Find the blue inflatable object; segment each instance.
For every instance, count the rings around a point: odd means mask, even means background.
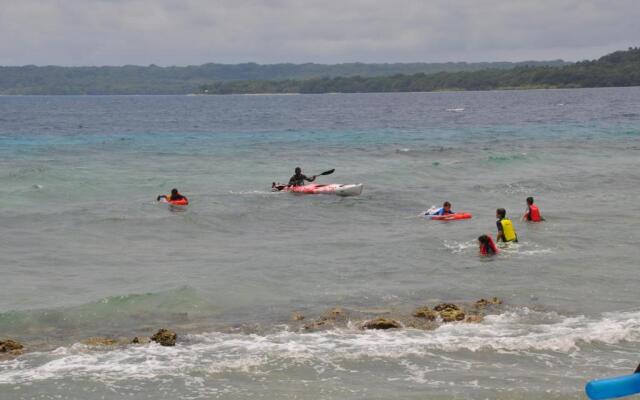
[[[594,380],[587,383],[585,390],[588,396],[592,400],[597,400],[610,399],[627,396],[638,393],[640,393],[640,373],[634,373],[636,374],[611,378]]]

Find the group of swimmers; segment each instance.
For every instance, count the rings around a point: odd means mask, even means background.
[[[518,242],[517,234],[511,220],[506,217],[506,211],[503,207],[496,210],[496,220],[497,229],[496,242],[501,242],[505,243],[514,242]],[[478,239],[480,254],[484,256],[491,256],[498,253],[498,248],[490,235],[482,234]],[[532,222],[540,222],[544,221],[540,211],[534,201],[533,197],[526,198],[527,209],[522,218],[523,221]],[[426,215],[439,215],[439,216],[456,214],[451,210],[451,202],[445,201],[442,207],[435,209],[431,209],[426,212]]]
[[[503,207],[496,210],[496,220],[497,229],[496,242],[501,242],[505,243],[514,242],[518,242],[517,234],[511,220],[506,217],[506,211]],[[498,254],[498,248],[490,235],[484,234],[478,237],[479,250],[481,255],[486,256],[492,256]],[[540,222],[544,221],[539,209],[535,203],[533,197],[526,198],[527,209],[522,218],[523,221],[532,222]],[[188,205],[188,199],[174,188],[169,195],[159,195],[156,201],[164,201],[171,204]],[[316,176],[308,177],[302,173],[301,167],[297,167],[294,174],[289,181],[289,185],[296,186],[304,185],[305,181],[312,182],[316,179]],[[442,216],[456,214],[451,210],[452,206],[449,201],[445,201],[442,207],[437,209],[433,208],[426,211],[425,215]]]

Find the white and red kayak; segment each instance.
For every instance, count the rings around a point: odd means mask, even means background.
[[[309,184],[301,186],[277,185],[273,184],[272,191],[276,191],[306,194],[333,194],[341,196],[357,196],[361,194],[363,189],[363,184]]]

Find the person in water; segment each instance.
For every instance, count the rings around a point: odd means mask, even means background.
[[[432,208],[426,211],[426,215],[436,215],[440,216],[445,215],[450,215],[455,213],[451,210],[451,204],[449,201],[445,201],[442,207],[436,209]]]
[[[303,174],[302,175],[302,171],[300,167],[296,167],[295,170],[295,174],[290,178],[289,183],[290,186],[303,186],[305,181],[312,182],[316,179],[315,175],[310,178]]]
[[[498,233],[495,241],[510,242],[518,242],[517,235],[512,222],[506,218],[506,210],[503,208],[498,208],[496,211]]]
[[[539,222],[544,221],[544,218],[541,216],[539,208],[534,203],[533,197],[528,197],[526,200],[527,206],[527,210],[523,216],[522,220],[532,222]]]
[[[176,201],[184,200],[188,202],[187,198],[181,194],[180,195],[179,191],[175,188],[171,190],[171,194],[169,195],[160,195],[157,197],[157,201],[160,201],[163,197],[167,202]]]
[[[484,234],[478,237],[479,246],[480,254],[483,256],[492,256],[497,254],[498,250],[495,244],[492,239],[489,235]]]

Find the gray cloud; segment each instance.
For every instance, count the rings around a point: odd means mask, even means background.
[[[134,64],[185,65],[209,62],[230,63],[253,61],[263,63],[286,62],[337,62],[483,61],[563,58],[569,60],[594,58],[610,51],[638,45],[640,34],[640,7],[636,0],[545,0],[533,2],[487,0],[433,1],[419,0],[374,1],[354,0],[219,0],[0,0],[0,65],[111,65]]]

